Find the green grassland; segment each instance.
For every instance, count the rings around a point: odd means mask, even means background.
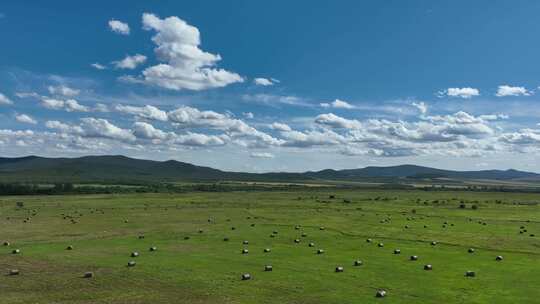
[[[395,190],[339,190],[315,188],[290,191],[263,191],[215,193],[194,192],[182,194],[123,194],[112,195],[0,197],[0,241],[10,241],[10,246],[0,246],[0,303],[384,303],[540,303],[540,198],[538,194],[515,193],[440,191],[435,192]],[[385,298],[374,297],[379,288],[388,291]],[[243,273],[251,273],[252,280],[240,280]],[[467,270],[476,271],[476,277],[464,277]],[[10,269],[20,269],[20,275],[8,275]],[[94,272],[94,278],[82,278],[86,271]],[[273,265],[273,272],[264,272],[264,265]],[[344,273],[335,273],[335,266],[344,266]],[[425,264],[433,265],[433,271],[422,270]],[[363,266],[353,266],[354,260],[363,260]],[[129,257],[132,251],[139,251],[140,257]],[[126,267],[130,260],[136,261],[136,267]],[[410,255],[418,255],[418,261],[409,261]],[[504,256],[503,262],[494,260],[497,255]],[[250,249],[248,254],[240,253],[243,248]],[[324,254],[316,254],[316,249],[324,249]],[[18,201],[24,202],[24,207],[16,207]],[[150,252],[150,246],[156,246],[158,251]],[[74,250],[66,250],[67,245],[74,245]],[[10,253],[17,248],[21,250],[20,254]],[[402,254],[394,254],[394,249],[400,249]],[[463,199],[466,208],[458,207]],[[467,253],[472,246],[474,253]]]

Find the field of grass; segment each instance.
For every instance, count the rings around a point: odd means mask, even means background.
[[[115,195],[0,197],[0,242],[9,241],[11,245],[0,247],[0,303],[377,303],[540,303],[540,196],[536,194],[459,192],[455,191],[426,192],[420,191],[307,189],[296,191]],[[374,297],[379,288],[388,291],[385,298]],[[240,280],[243,273],[251,273],[252,280]],[[264,265],[273,265],[273,272],[264,272]],[[11,269],[19,269],[20,275],[7,275]],[[465,277],[467,270],[475,271],[476,277]],[[83,273],[94,272],[94,278],[83,278]],[[354,260],[363,260],[363,266],[353,266]],[[431,264],[434,270],[424,271],[424,264]],[[140,252],[140,257],[129,257],[134,250]],[[343,272],[335,273],[336,266],[345,267]],[[466,208],[459,208],[460,200],[466,201]],[[410,261],[410,255],[418,255],[418,261]],[[128,261],[135,261],[137,266],[127,267]],[[504,256],[504,261],[495,261],[497,255]],[[243,248],[250,249],[248,254],[240,253]],[[16,207],[18,201],[24,202],[24,207]],[[158,251],[149,251],[150,246],[156,246]],[[20,254],[12,254],[13,249],[20,249]],[[316,254],[317,249],[324,249],[324,254]],[[394,249],[400,249],[402,254],[394,254]],[[74,250],[65,250],[71,244]]]

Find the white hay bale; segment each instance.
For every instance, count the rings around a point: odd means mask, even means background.
[[[337,266],[335,269],[335,272],[343,272],[344,270],[345,269],[341,266]]]
[[[265,265],[264,270],[265,271],[273,271],[273,267],[270,265]]]
[[[433,269],[432,265],[431,264],[428,264],[424,265],[424,270],[428,270],[429,271]]]
[[[384,290],[378,290],[376,293],[376,297],[381,298],[386,296],[387,294],[388,293]]]
[[[244,275],[243,273],[241,279],[244,280],[250,280],[252,278],[250,274],[249,273],[245,273]]]
[[[355,262],[354,260],[354,266],[362,266],[363,264],[364,263],[360,260],[356,260]]]

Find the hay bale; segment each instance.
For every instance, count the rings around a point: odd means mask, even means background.
[[[249,280],[251,279],[251,275],[249,273],[245,273],[244,275],[243,273],[241,279],[244,280]]]
[[[150,251],[152,252],[157,251],[157,247],[153,246],[149,248],[149,252]]]
[[[129,261],[127,265],[129,267],[134,267],[136,264],[136,262],[134,261]]]
[[[431,264],[428,264],[424,265],[424,270],[431,271],[433,268]]]
[[[384,244],[382,243],[378,243],[378,247],[384,247]]]
[[[378,290],[376,293],[376,297],[379,298],[385,297],[387,293],[385,290]]]
[[[414,261],[418,260],[418,256],[414,255],[412,255],[411,257],[410,255],[410,260],[413,261]]]
[[[300,239],[296,239],[295,238],[294,243],[298,243],[296,244],[300,243]]]
[[[273,238],[275,237],[275,234],[271,234],[270,237]]]
[[[468,251],[468,253],[474,253],[475,251],[475,249],[473,248],[469,248]]]
[[[85,272],[83,275],[84,278],[92,278],[94,277],[94,273],[92,272]]]
[[[266,248],[265,247],[264,252],[267,253],[271,252],[271,249],[270,248]]]
[[[4,241],[3,244],[3,246],[10,246],[10,243],[8,241]]]
[[[325,228],[326,227],[322,226],[318,229],[323,230],[325,230]]]
[[[366,241],[367,243],[371,243],[373,241],[371,240],[373,239],[370,238],[366,239]]]
[[[502,261],[503,260],[503,256],[500,256],[500,255],[496,257],[496,261]]]
[[[301,237],[307,237],[307,234],[306,233],[302,233]]]
[[[274,268],[270,265],[265,265],[264,270],[265,271],[272,271],[273,269]]]
[[[401,253],[400,249],[395,249],[394,252],[394,254],[400,254]]]
[[[21,252],[20,249],[14,249],[13,251],[12,249],[12,254],[19,254]]]
[[[432,241],[431,244],[433,246],[437,245],[437,242],[436,241]]]
[[[131,257],[138,257],[139,255],[139,253],[137,252],[132,252],[131,255]]]
[[[335,269],[335,272],[343,272],[344,270],[345,269],[341,266],[337,266]]]
[[[356,266],[362,266],[363,264],[364,263],[360,260],[355,260],[353,265]]]
[[[273,233],[274,234],[278,234],[278,231],[274,230]]]
[[[75,248],[71,245],[70,245],[66,247],[66,250],[72,250]]]
[[[475,275],[476,275],[474,271],[466,271],[465,276],[468,277],[475,277]]]
[[[309,247],[313,247],[316,245],[312,242],[308,244]]]
[[[9,271],[9,275],[13,276],[15,275],[19,275],[20,273],[21,272],[17,269],[12,269]]]
[[[199,229],[198,232],[199,233],[203,233],[204,232],[203,229]]]
[[[241,253],[244,254],[248,254],[249,252],[249,250],[247,249],[242,249]]]
[[[298,226],[297,224],[295,227],[295,230],[299,230],[300,228],[299,224]]]
[[[255,225],[255,223],[253,223],[249,226],[254,227]]]
[[[248,245],[249,243],[249,241],[245,240],[243,242],[244,245]]]

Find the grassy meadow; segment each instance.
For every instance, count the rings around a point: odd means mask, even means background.
[[[517,193],[438,191],[305,189],[291,191],[261,191],[216,193],[196,192],[181,194],[139,194],[0,197],[0,241],[10,245],[0,247],[0,303],[335,303],[540,303],[540,195]],[[384,298],[375,298],[376,292],[382,289],[388,292]],[[475,271],[476,277],[465,277],[467,270]],[[19,269],[19,275],[8,275],[11,269]],[[93,278],[83,278],[84,272],[93,272]],[[251,280],[241,280],[244,273],[251,274]],[[434,270],[424,271],[425,264],[431,264]],[[355,260],[362,260],[363,266],[353,266]],[[272,265],[273,271],[264,271],[264,265]],[[418,255],[418,261],[410,261],[410,255]],[[343,266],[344,272],[334,272],[337,266]],[[137,262],[133,268],[126,265],[129,261]],[[19,254],[12,254],[13,249],[21,249]],[[244,248],[249,250],[249,254],[241,254]],[[400,249],[401,254],[394,254],[394,249]],[[129,256],[136,251],[139,257]],[[65,250],[71,244],[74,250]],[[158,250],[148,251],[154,245]],[[500,254],[502,261],[495,261]]]

